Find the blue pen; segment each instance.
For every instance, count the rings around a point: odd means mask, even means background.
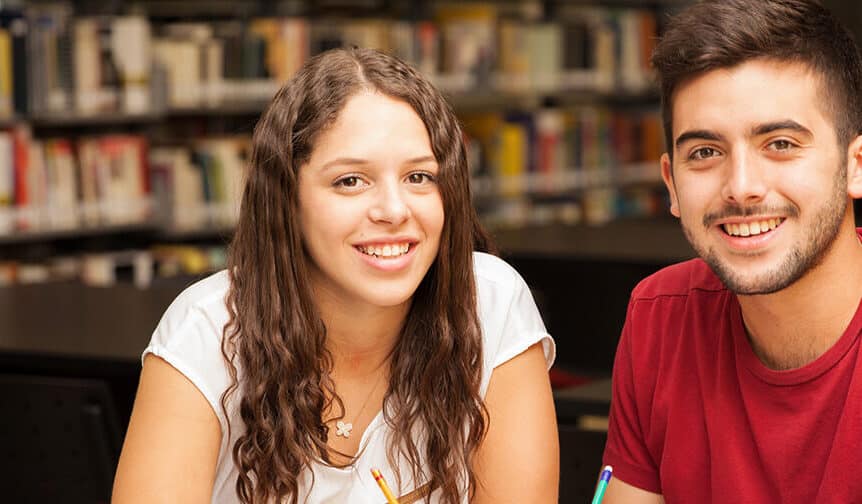
[[[613,471],[612,466],[608,465],[603,468],[601,473],[594,497],[593,498],[591,504],[600,504],[602,500],[608,485]]]

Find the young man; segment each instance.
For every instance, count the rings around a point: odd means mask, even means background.
[[[862,65],[853,39],[821,5],[813,0],[718,0],[694,5],[673,18],[652,59],[661,82],[668,152],[661,157],[661,171],[671,197],[671,209],[700,258],[669,267],[643,281],[633,292],[615,363],[610,427],[604,461],[615,469],[604,503],[709,502],[781,503],[862,503],[862,357],[860,351],[862,280],[862,247],[854,222],[852,199],[862,196]]]

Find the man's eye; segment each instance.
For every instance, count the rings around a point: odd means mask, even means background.
[[[781,139],[783,140],[775,140],[769,144],[770,149],[776,151],[784,151],[789,150],[793,147],[793,143],[787,140]]]
[[[702,160],[714,157],[718,154],[717,150],[711,147],[702,147],[695,150],[690,154],[689,159],[694,160]]]

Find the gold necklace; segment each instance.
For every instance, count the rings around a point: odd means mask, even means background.
[[[353,423],[349,422],[344,422],[343,419],[337,421],[335,435],[343,437],[347,440],[350,436],[353,428]],[[381,373],[375,382],[373,387],[368,393],[358,412],[354,415],[354,419],[360,418],[370,399],[379,384],[382,380],[383,373]]]

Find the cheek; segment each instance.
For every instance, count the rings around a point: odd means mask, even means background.
[[[420,205],[417,210],[417,215],[423,227],[430,238],[439,239],[445,222],[445,214],[441,197],[439,195],[435,197],[429,198]]]
[[[679,176],[676,181],[676,192],[680,208],[684,210],[695,211],[708,208],[717,204],[722,204],[722,198],[723,180],[721,174],[717,169],[712,172],[689,173],[684,176]]]
[[[342,241],[349,226],[348,217],[354,214],[355,210],[344,208],[344,204],[337,199],[318,197],[311,193],[307,198],[300,201],[300,222],[303,239],[310,251],[314,253],[320,253],[321,249],[331,249],[335,240]]]
[[[820,199],[819,204],[826,197],[825,195],[831,193],[835,187],[837,174],[833,169],[827,173],[824,169],[816,177],[812,176],[813,170],[794,170],[785,173],[777,180],[775,185],[777,192],[787,199],[795,202],[810,201],[813,199]]]

